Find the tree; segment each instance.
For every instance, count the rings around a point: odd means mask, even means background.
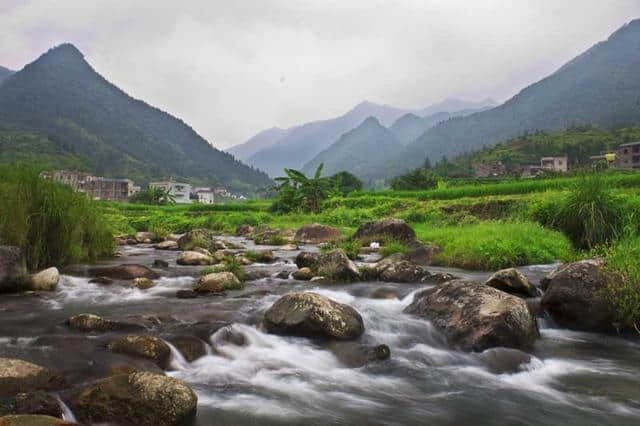
[[[430,161],[428,157],[426,157],[423,165],[423,169],[427,169],[427,170],[432,168],[431,162]]]
[[[175,199],[168,189],[150,187],[145,190],[139,192],[134,195],[128,200],[133,203],[150,204],[158,205],[171,204],[175,204]]]
[[[438,184],[438,177],[431,172],[425,169],[416,169],[411,172],[394,178],[391,184],[391,188],[395,190],[422,190],[435,188]]]
[[[304,210],[316,213],[321,211],[321,202],[328,197],[330,186],[330,179],[320,176],[324,165],[322,162],[316,170],[312,178],[307,177],[304,173],[293,169],[284,169],[286,176],[275,178],[279,185],[274,188],[278,193],[278,198],[271,209],[278,211],[290,211],[300,207]]]
[[[346,196],[348,193],[361,190],[363,188],[363,184],[361,180],[351,173],[346,171],[342,171],[334,175],[329,178],[332,187],[336,192],[341,194],[342,196]]]

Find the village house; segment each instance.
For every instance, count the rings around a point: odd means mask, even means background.
[[[213,191],[210,187],[196,187],[194,190],[194,197],[197,202],[204,204],[214,204],[215,200],[215,195]]]
[[[542,170],[549,171],[561,172],[563,173],[568,171],[568,158],[565,154],[565,156],[547,157],[542,157],[540,161],[540,166]]]
[[[640,168],[640,141],[638,142],[628,143],[621,145],[617,148],[616,153],[615,167],[626,169],[635,169]]]
[[[172,180],[167,181],[163,181],[151,182],[149,185],[150,188],[162,189],[168,192],[168,194],[172,196],[176,203],[191,203],[191,185],[186,183],[178,182]]]
[[[134,185],[134,181],[127,179],[116,179],[94,176],[86,172],[63,170],[43,171],[40,176],[46,179],[50,179],[69,186],[75,191],[87,194],[90,198],[98,200],[125,201],[131,196],[141,189]]]

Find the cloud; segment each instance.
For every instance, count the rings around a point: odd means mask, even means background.
[[[339,115],[363,99],[404,107],[420,107],[452,95],[476,99],[491,96],[503,100],[550,72],[640,14],[640,2],[634,0],[539,0],[502,1],[422,0],[387,1],[377,0],[315,0],[155,1],[107,0],[25,1],[4,0],[0,6],[0,64],[18,69],[51,47],[66,41],[74,43],[101,74],[129,93],[182,118],[219,148],[242,142],[258,131],[274,125],[285,127],[302,122]]]

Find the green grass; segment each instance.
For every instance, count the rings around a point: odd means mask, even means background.
[[[618,279],[612,281],[607,288],[607,296],[615,307],[618,328],[624,330],[634,330],[640,334],[640,236],[630,236],[619,241],[606,250],[606,268],[617,275]]]
[[[385,244],[380,248],[380,254],[385,257],[398,253],[402,253],[404,254],[409,252],[410,250],[408,246],[402,242],[390,240],[383,243]]]
[[[567,260],[573,258],[573,253],[570,241],[559,232],[544,228],[540,225],[529,222],[506,222],[490,221],[476,224],[440,227],[432,227],[428,225],[420,225],[415,228],[420,240],[427,242],[431,242],[441,247],[443,251],[436,258],[437,263],[446,266],[453,266],[478,270],[495,270],[519,265],[551,263],[560,260]]]
[[[28,267],[33,270],[51,266],[60,267],[73,262],[91,261],[114,254],[114,242],[111,229],[106,222],[96,203],[82,194],[73,192],[70,188],[39,177],[37,170],[26,166],[1,166],[0,171],[0,244],[13,245],[20,247],[25,255]]]
[[[342,249],[345,253],[349,259],[354,260],[358,257],[362,245],[361,241],[357,240],[342,240],[342,241],[327,243],[321,247],[321,252],[328,252],[338,248]]]

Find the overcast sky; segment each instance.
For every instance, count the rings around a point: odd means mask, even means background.
[[[76,45],[99,72],[126,92],[183,119],[219,149],[240,143],[262,129],[274,126],[287,127],[298,123],[340,115],[364,99],[401,107],[422,107],[450,96],[477,100],[490,96],[502,101],[546,75],[632,19],[640,17],[640,0],[307,0],[147,0],[0,0],[0,64],[17,70],[53,46],[67,41]]]

